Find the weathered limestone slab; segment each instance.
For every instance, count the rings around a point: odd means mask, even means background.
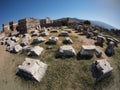
[[[43,48],[39,46],[36,46],[32,48],[29,55],[32,56],[37,56],[41,55],[41,54],[44,49]]]
[[[44,63],[39,60],[35,59],[27,58],[25,58],[25,61],[21,64],[23,65],[19,65],[18,68],[19,69],[18,73],[23,75],[25,77],[29,77],[27,78],[38,80],[36,81],[40,82],[42,78],[43,78],[45,73],[47,69],[47,64]]]
[[[80,55],[83,56],[93,56],[93,55],[95,52],[96,47],[93,45],[82,45],[80,52]]]
[[[28,46],[23,47],[22,52],[22,53],[26,52],[30,52],[32,48],[33,47],[26,45]]]
[[[69,38],[71,37],[66,37],[64,41],[62,42],[65,44],[72,44],[73,43],[72,39]]]
[[[58,33],[60,31],[56,29],[54,29],[49,32],[54,33]]]
[[[49,34],[49,33],[45,31],[46,32],[42,32],[41,31],[40,36],[48,36]]]
[[[60,46],[60,48],[59,48],[57,53],[56,56],[57,57],[72,57],[76,55],[76,53],[72,46],[70,45],[62,45],[64,46]]]
[[[93,77],[97,79],[98,81],[105,77],[109,76],[111,73],[113,69],[109,63],[106,59],[101,59],[103,60],[98,60],[93,63],[92,62],[91,69],[91,70]]]
[[[22,50],[22,47],[18,44],[19,45],[15,45],[13,49],[13,52],[17,53]]]
[[[109,44],[106,48],[105,52],[107,56],[113,56],[115,53],[114,46],[115,48],[115,43],[111,41],[110,43],[109,41]]]
[[[32,44],[36,44],[46,41],[44,40],[47,40],[42,37],[38,37],[34,39],[32,43]]]
[[[47,41],[47,44],[56,44],[59,39],[60,38],[56,37],[53,36],[48,38],[50,39]]]
[[[64,31],[62,31],[60,35],[61,36],[69,36],[68,32]]]

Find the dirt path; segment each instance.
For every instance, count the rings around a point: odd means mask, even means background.
[[[23,90],[23,89],[20,84],[20,82],[18,85],[17,80],[19,79],[15,77],[18,77],[14,74],[16,74],[17,67],[17,64],[21,62],[20,60],[21,60],[19,56],[13,55],[8,52],[7,53],[5,49],[7,48],[4,46],[0,46],[0,53],[1,51],[0,56],[0,90]]]

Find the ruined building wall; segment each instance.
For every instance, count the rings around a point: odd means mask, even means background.
[[[14,21],[13,21],[9,23],[10,29],[12,31],[18,30],[17,29],[18,23]]]
[[[5,31],[10,30],[9,25],[5,23],[3,25],[2,23],[3,31]]]
[[[41,18],[40,23],[42,27],[47,27],[52,26],[53,22],[49,17],[44,18],[46,19],[42,19]]]
[[[39,29],[40,27],[40,20],[39,19],[31,18],[25,18],[18,21],[18,28],[17,28],[19,32],[24,33],[26,33],[28,29],[29,30],[34,29]]]
[[[2,23],[3,32],[4,32],[6,36],[10,36],[9,35],[11,31],[9,25],[9,24],[4,23],[3,25]]]

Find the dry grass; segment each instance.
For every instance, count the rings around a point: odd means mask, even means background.
[[[77,60],[77,58],[76,57],[70,58],[61,58],[57,59],[55,58],[55,54],[59,46],[63,45],[62,41],[64,40],[64,37],[59,37],[60,42],[59,40],[57,44],[58,45],[53,45],[53,48],[48,50],[46,50],[46,47],[49,46],[45,44],[45,42],[38,44],[40,46],[44,48],[45,49],[41,56],[37,57],[31,57],[39,59],[45,63],[49,64],[48,65],[48,68],[45,75],[40,83],[33,81],[27,81],[22,78],[18,77],[16,74],[17,70],[17,66],[23,62],[25,57],[27,57],[26,54],[9,54],[8,52],[4,51],[5,47],[1,46],[0,45],[1,52],[5,52],[1,55],[2,58],[2,55],[7,54],[7,57],[3,58],[2,59],[3,64],[1,65],[0,66],[0,77],[3,77],[1,78],[0,79],[0,90],[109,90],[111,85],[113,85],[116,83],[114,78],[116,78],[114,73],[109,77],[105,79],[100,82],[96,83],[96,81],[92,76],[90,70],[90,66],[92,62],[98,58],[94,56],[92,59],[88,60]],[[74,50],[78,53],[81,45],[86,44],[86,42],[84,42],[84,39],[87,40],[84,36],[75,35],[74,32],[70,34],[70,36],[74,43],[71,45],[76,49]],[[118,50],[116,56],[112,57],[116,60],[118,67],[116,70],[119,70],[119,57],[120,50]],[[50,33],[50,35],[44,38],[48,39],[48,37],[52,35],[57,37],[60,32],[58,34],[52,33]],[[93,40],[89,39],[89,43],[93,42]],[[103,56],[102,58],[104,58]],[[115,67],[114,65],[113,67]],[[117,89],[119,90],[119,88]]]

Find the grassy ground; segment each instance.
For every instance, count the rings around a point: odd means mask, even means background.
[[[113,57],[114,59],[117,63],[116,62],[117,66],[117,67],[119,71],[119,76],[120,74],[120,49],[116,48],[115,51],[116,49],[116,53]]]
[[[46,50],[45,48],[49,45],[44,44],[46,43],[44,42],[37,45],[44,47],[44,51],[41,56],[37,57],[31,57],[39,59],[45,63],[48,64],[48,68],[45,75],[40,83],[33,81],[28,80],[24,80],[23,78],[17,76],[16,73],[18,69],[17,66],[23,62],[25,57],[27,57],[26,54],[11,54],[5,51],[5,47],[4,46],[0,46],[1,53],[0,55],[1,59],[0,70],[0,90],[114,90],[119,90],[120,88],[119,89],[120,83],[119,85],[120,71],[120,56],[119,58],[120,49],[118,48],[116,48],[116,53],[113,57],[107,58],[113,67],[114,68],[113,73],[110,77],[106,78],[99,82],[95,82],[97,81],[92,77],[90,70],[90,67],[91,63],[98,59],[94,56],[92,59],[88,60],[77,60],[77,58],[76,57],[70,58],[60,58],[56,59],[55,57],[55,53],[59,47],[59,46],[63,45],[62,40],[64,40],[64,37],[59,37],[60,41],[58,41],[57,45],[53,45],[53,48],[49,50]],[[85,36],[81,36],[74,33],[71,33],[70,36],[74,43],[72,45],[77,53],[80,51],[80,46],[84,44],[93,44],[94,42],[94,41],[90,39],[86,39],[86,37]],[[53,35],[57,36],[59,34],[50,34],[50,36]],[[46,38],[47,40],[49,36],[47,36]]]

